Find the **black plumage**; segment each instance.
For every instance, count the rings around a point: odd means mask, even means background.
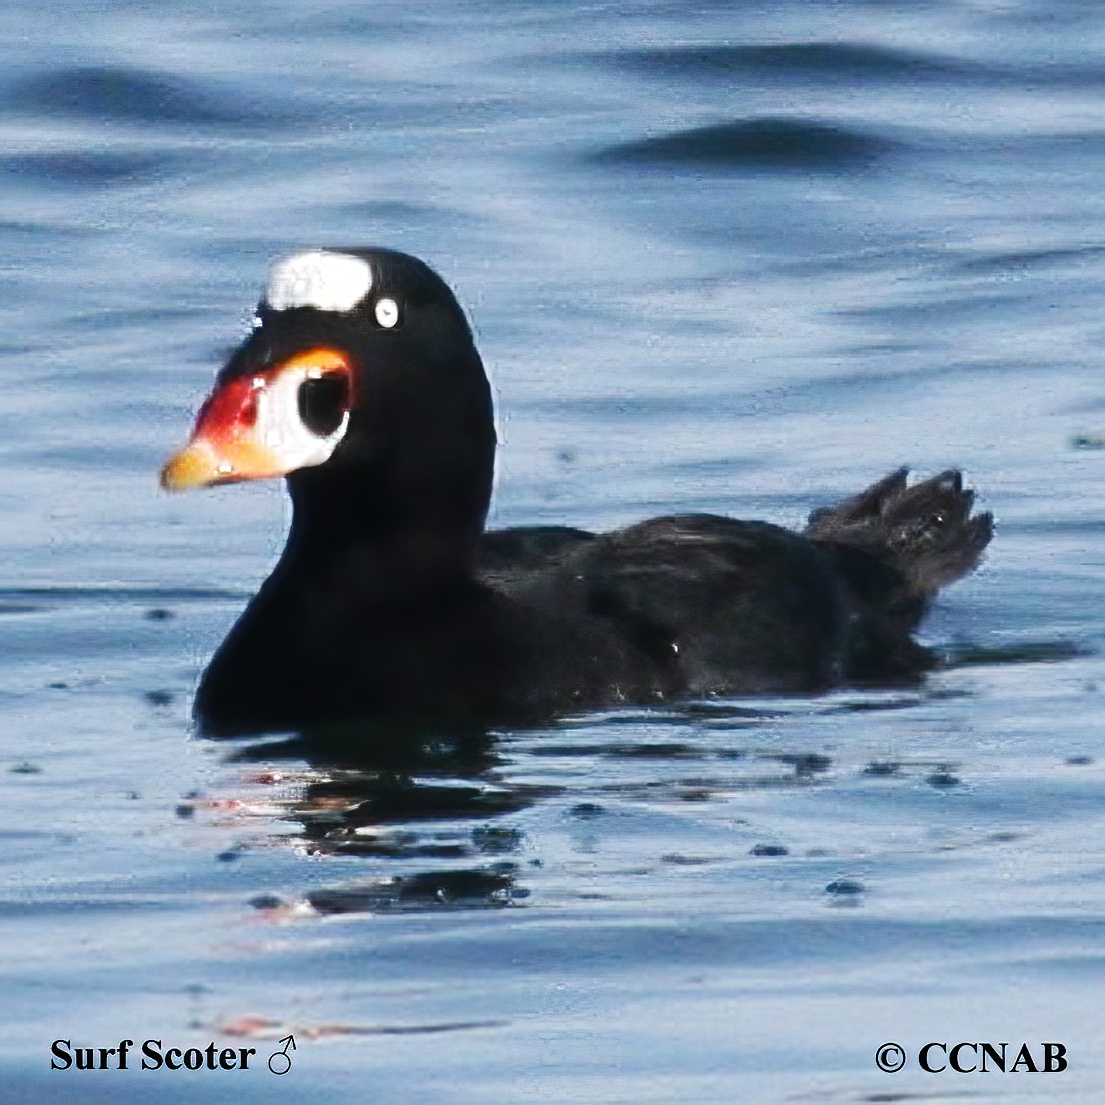
[[[235,733],[310,727],[333,720],[363,717],[423,726],[474,726],[538,722],[565,711],[718,694],[816,692],[844,684],[893,684],[917,679],[934,661],[911,637],[938,588],[974,568],[991,536],[990,515],[971,516],[972,497],[955,471],[909,487],[903,469],[835,508],[816,512],[802,535],[765,523],[698,514],[656,518],[601,537],[565,526],[483,532],[492,483],[495,441],[491,393],[465,317],[447,286],[423,263],[391,250],[347,250],[372,266],[372,291],[349,311],[259,308],[259,326],[221,372],[219,387],[320,345],[344,351],[354,367],[348,427],[328,460],[286,474],[295,514],[281,561],[213,657],[196,694],[195,717],[209,733]],[[314,433],[333,430],[336,388],[317,386],[300,399],[300,417]],[[399,323],[382,327],[372,311],[381,296],[398,303]]]

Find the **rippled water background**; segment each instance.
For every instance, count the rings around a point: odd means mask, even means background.
[[[15,2],[0,17],[0,319],[0,707],[3,730],[0,1069],[5,1101],[703,1102],[876,1102],[924,1096],[1099,1102],[1105,1083],[1100,988],[1105,975],[1104,500],[1105,10],[1079,0],[788,3],[566,2],[143,4]],[[287,742],[254,749],[193,739],[189,698],[202,665],[277,556],[288,516],[280,487],[257,484],[168,499],[155,489],[158,463],[181,440],[223,354],[243,333],[269,259],[295,246],[368,244],[402,248],[434,263],[468,306],[496,388],[502,441],[494,525],[551,522],[606,528],[659,512],[708,510],[787,523],[905,463],[927,473],[960,464],[1000,524],[986,567],[943,597],[925,632],[954,662],[916,691],[731,702],[567,720],[555,730],[354,753]],[[290,1032],[299,1043],[291,1073],[51,1072],[49,1042],[112,1047],[121,1037],[271,1049]],[[914,1051],[926,1041],[1064,1041],[1071,1069],[1055,1075],[880,1074],[873,1053],[886,1040]]]

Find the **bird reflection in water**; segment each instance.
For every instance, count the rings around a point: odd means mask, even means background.
[[[524,809],[551,789],[504,783],[496,769],[495,735],[485,731],[433,736],[382,724],[360,723],[251,744],[230,755],[229,763],[259,765],[241,777],[241,782],[275,788],[261,803],[233,799],[208,805],[299,825],[291,839],[309,855],[366,858],[402,865],[404,873],[311,891],[297,904],[267,893],[254,899],[255,907],[280,915],[291,912],[320,914],[509,907],[529,895],[517,882],[525,833],[507,824],[489,823]]]
[[[489,909],[636,896],[634,880],[643,875],[666,884],[673,869],[710,871],[696,892],[743,883],[750,865],[779,864],[824,894],[823,864],[837,878],[838,858],[851,854],[847,836],[802,839],[767,817],[754,792],[835,790],[847,804],[857,795],[958,786],[957,764],[920,757],[871,757],[866,741],[811,749],[825,719],[849,715],[858,727],[880,712],[903,713],[943,700],[952,692],[931,685],[922,691],[852,693],[827,699],[687,703],[664,710],[610,711],[531,730],[428,730],[378,722],[348,723],[250,743],[235,741],[225,762],[232,773],[215,796],[195,802],[223,826],[245,834],[239,851],[223,859],[276,846],[334,862],[332,880],[289,894],[253,891],[252,905],[268,920],[422,911]]]

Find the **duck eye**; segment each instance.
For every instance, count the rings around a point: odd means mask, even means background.
[[[326,437],[338,430],[342,423],[349,405],[349,395],[348,382],[344,375],[332,373],[314,378],[307,378],[299,387],[297,396],[299,416],[304,426],[318,437]]]
[[[399,320],[399,307],[395,300],[388,298],[380,298],[375,305],[375,316],[377,321],[382,327],[389,328],[395,327]]]

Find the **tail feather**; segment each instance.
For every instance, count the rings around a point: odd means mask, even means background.
[[[891,564],[899,573],[911,597],[927,602],[939,589],[976,568],[993,534],[993,518],[989,512],[971,516],[975,492],[964,488],[960,471],[951,469],[927,480],[907,485],[907,469],[902,467],[857,495],[833,507],[813,512],[805,536],[819,544],[858,549]]]
[[[907,469],[901,468],[851,499],[812,514],[805,534],[831,560],[841,584],[841,596],[848,613],[843,669],[844,677],[851,682],[885,684],[899,681],[910,682],[936,663],[936,657],[911,637],[938,589],[976,568],[993,533],[993,518],[988,512],[971,517],[975,494],[963,488],[961,474],[953,469],[909,486]]]

